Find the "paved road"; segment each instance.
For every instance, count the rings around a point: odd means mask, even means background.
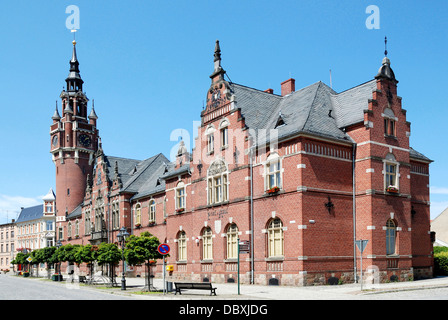
[[[56,283],[48,280],[38,279],[34,279],[12,276],[0,275],[0,300],[126,300],[133,299],[132,297],[107,293],[97,289],[93,290],[89,288],[84,288],[80,286],[73,285],[71,286],[64,283]]]
[[[0,300],[127,300],[131,299],[158,300],[165,300],[169,301],[178,300],[220,300],[240,302],[252,300],[259,300],[263,301],[272,300],[448,300],[448,277],[444,277],[417,281],[381,284],[373,289],[361,291],[359,284],[351,284],[332,286],[299,287],[279,286],[241,285],[241,295],[237,295],[237,284],[214,284],[217,288],[217,296],[209,296],[208,292],[190,290],[181,295],[168,294],[165,296],[161,294],[141,295],[132,294],[143,289],[144,278],[127,278],[128,290],[122,291],[118,288],[101,289],[97,287],[67,284],[63,282],[56,282],[34,278],[26,278],[9,275],[0,275]],[[162,279],[154,279],[155,287],[161,289],[163,285]]]

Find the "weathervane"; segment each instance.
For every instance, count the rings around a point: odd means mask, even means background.
[[[388,53],[387,48],[387,35],[385,38],[385,55],[386,57]]]

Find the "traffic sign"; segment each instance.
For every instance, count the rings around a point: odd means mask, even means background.
[[[367,246],[368,240],[355,240],[356,245],[361,253],[362,254],[366,247]]]
[[[30,263],[32,262],[32,258],[30,257],[29,256],[26,260]]]
[[[250,251],[250,242],[247,240],[243,240],[239,241],[239,252],[242,253],[249,253]]]
[[[165,255],[169,253],[170,252],[170,248],[169,245],[164,243],[165,244],[160,244],[157,249],[160,254]]]

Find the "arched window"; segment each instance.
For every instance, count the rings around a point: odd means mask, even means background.
[[[137,226],[141,226],[141,206],[139,202],[137,205],[136,203],[135,210],[135,225]]]
[[[112,228],[115,229],[119,229],[119,203],[118,201],[114,201],[112,204]]]
[[[211,125],[210,124],[205,133],[206,137],[207,145],[207,154],[212,154],[214,151],[214,134],[215,130],[213,126]]]
[[[278,218],[274,218],[276,219],[271,220],[268,227],[268,257],[277,257],[284,256],[284,245],[283,226],[282,221]]]
[[[67,237],[71,237],[72,235],[72,223],[70,222],[68,222],[67,229]]]
[[[178,244],[178,261],[186,261],[187,259],[187,246],[186,242],[187,238],[186,239],[186,234],[184,231],[180,231],[182,232],[179,232],[177,240]]]
[[[156,218],[156,205],[155,200],[151,200],[149,203],[149,222],[155,222]]]
[[[75,225],[75,236],[79,236],[79,220],[76,220]]]
[[[396,253],[396,226],[395,222],[391,219],[389,219],[386,224],[386,254],[388,255],[392,255]]]
[[[228,227],[226,235],[227,241],[227,259],[235,259],[239,257],[237,257],[238,251],[238,228],[236,224],[232,224]]]
[[[220,129],[221,148],[222,149],[227,147],[228,145],[228,130],[229,122],[227,119],[223,119],[220,123],[219,127]]]
[[[205,228],[202,234],[202,245],[203,249],[202,254],[202,259],[205,260],[209,260],[213,259],[213,246],[212,231],[210,227],[206,227],[208,228]]]

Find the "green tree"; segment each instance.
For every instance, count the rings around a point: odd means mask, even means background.
[[[50,267],[51,265],[56,263],[58,261],[54,261],[54,257],[56,249],[57,248],[53,246],[51,247],[46,247],[41,249],[42,262],[47,264],[46,265],[47,273],[47,277],[50,278]]]
[[[160,244],[159,239],[148,232],[143,232],[138,236],[132,235],[127,239],[125,247],[124,254],[126,261],[131,265],[145,264],[146,273],[145,282],[145,286],[144,290],[151,291],[152,285],[152,278],[150,272],[150,266],[152,262],[158,259],[163,259],[163,256],[159,253],[157,249]]]
[[[33,250],[30,254],[31,259],[32,257],[32,262],[31,260],[30,264],[36,266],[36,275],[38,278],[39,274],[39,264],[44,262],[43,251],[43,249],[35,249],[37,250]]]
[[[26,266],[28,265],[28,261],[26,260],[29,256],[29,253],[18,252],[14,260],[10,262],[13,264],[16,264],[24,266]],[[23,272],[27,272],[26,271],[22,269]]]
[[[93,267],[93,262],[97,259],[98,253],[98,246],[88,244],[83,246],[82,246],[77,250],[75,254],[75,258],[78,264],[82,263],[86,263],[90,268],[90,276],[92,279]]]
[[[113,243],[102,243],[98,246],[98,250],[96,254],[96,259],[99,265],[109,265],[109,275],[112,285],[115,283],[114,278],[114,268],[121,259],[121,252],[117,245]]]

